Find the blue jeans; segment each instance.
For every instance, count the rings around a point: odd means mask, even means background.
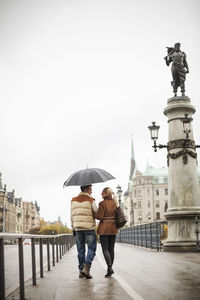
[[[79,264],[78,266],[79,270],[82,270],[84,266],[85,262],[86,263],[91,265],[95,255],[96,251],[97,244],[97,240],[95,230],[78,230],[80,231],[76,231],[76,242],[78,254],[78,258]],[[85,256],[86,249],[85,248],[85,244],[87,244],[88,248],[88,249],[86,257]]]

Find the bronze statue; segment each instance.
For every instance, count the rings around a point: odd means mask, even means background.
[[[175,43],[174,48],[172,47],[167,47],[168,51],[168,55],[164,58],[166,62],[166,63],[168,67],[172,61],[172,64],[171,69],[173,81],[171,83],[173,87],[174,96],[176,97],[177,95],[177,90],[180,85],[182,96],[185,96],[185,87],[186,73],[189,73],[189,68],[186,59],[186,54],[180,50],[181,43]]]

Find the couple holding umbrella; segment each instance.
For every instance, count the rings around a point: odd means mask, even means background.
[[[95,219],[101,220],[100,221],[97,232],[100,236],[100,240],[103,254],[107,265],[107,271],[105,277],[108,278],[114,273],[112,266],[114,261],[114,249],[115,241],[118,230],[115,217],[116,211],[119,206],[119,204],[114,193],[111,188],[108,187],[104,188],[101,194],[103,199],[99,204],[99,207],[96,206],[95,199],[91,197],[92,191],[92,184],[103,182],[116,178],[106,171],[98,168],[86,168],[88,169],[81,170],[74,173],[64,182],[64,187],[71,186],[80,186],[81,191],[78,196],[71,199],[71,224],[73,232],[76,238],[76,242],[78,255],[78,260],[79,278],[84,278],[91,279],[90,269],[96,252],[97,240],[95,229]],[[85,247],[87,243],[87,254]]]

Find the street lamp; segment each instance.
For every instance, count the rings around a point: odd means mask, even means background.
[[[157,148],[168,148],[168,146],[167,145],[163,145],[159,144],[158,146],[156,143],[157,138],[158,140],[158,133],[160,126],[156,125],[156,122],[152,122],[152,125],[148,126],[149,130],[150,130],[151,138],[152,139],[154,143],[152,147],[153,147],[155,152],[157,152]]]
[[[187,113],[185,113],[184,116],[183,120],[182,118],[183,126],[183,131],[186,135],[186,139],[188,140],[189,138],[189,134],[191,131],[191,121],[193,120],[190,116],[189,118]]]
[[[187,113],[185,113],[183,119],[182,117],[183,127],[183,132],[186,134],[185,145],[183,146],[187,146],[187,142],[189,141],[189,134],[191,131],[191,123],[193,120],[190,116],[189,118]],[[200,145],[194,145],[195,148],[200,148]]]
[[[183,118],[181,120],[183,124],[183,132],[185,133],[186,137],[186,138],[182,140],[182,145],[178,145],[181,146],[184,148],[188,147],[190,144],[189,135],[191,131],[191,123],[193,120],[190,116],[189,118],[187,113],[185,113]],[[157,122],[152,122],[152,125],[148,126],[149,130],[150,130],[151,138],[152,139],[154,143],[152,147],[153,147],[155,152],[157,152],[157,148],[167,148],[167,150],[171,150],[168,148],[171,148],[171,145],[163,145],[159,144],[158,146],[156,143],[157,138],[158,140],[158,133],[160,126],[159,126],[155,124]],[[200,148],[200,145],[195,145],[194,142],[191,141],[193,147],[196,148]],[[174,141],[172,146],[176,145]]]
[[[117,188],[117,192],[119,200],[119,204],[121,207],[121,200],[122,192],[123,192],[120,185],[119,185],[115,188]]]
[[[151,138],[152,139],[154,143],[152,147],[153,147],[155,152],[157,152],[157,148],[167,148],[168,153],[167,158],[167,163],[169,167],[169,158],[174,159],[179,158],[177,157],[183,156],[183,163],[187,165],[188,159],[188,155],[196,159],[197,155],[197,154],[193,152],[189,149],[187,148],[191,148],[195,150],[196,148],[200,148],[200,145],[195,145],[194,141],[189,139],[189,135],[191,131],[191,123],[193,119],[189,117],[187,113],[185,113],[181,120],[183,124],[183,131],[186,135],[185,139],[180,139],[171,141],[166,145],[157,144],[156,141],[158,138],[158,131],[160,126],[156,125],[156,122],[152,122],[152,125],[148,126],[149,130],[150,130]],[[177,148],[182,148],[184,149],[180,151],[175,153],[170,153],[169,151]]]

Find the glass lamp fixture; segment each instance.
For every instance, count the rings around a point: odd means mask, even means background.
[[[158,146],[156,143],[157,138],[158,140],[158,133],[160,126],[155,124],[157,123],[156,122],[152,122],[152,125],[148,126],[149,130],[150,130],[151,138],[152,139],[154,143],[152,147],[153,147],[155,152],[157,152],[157,148],[168,148],[168,146],[167,145],[163,145],[159,144]]]
[[[158,133],[160,126],[156,125],[156,122],[152,122],[152,123],[153,124],[148,127],[150,131],[152,141],[153,140],[159,139],[158,138]]]
[[[186,135],[186,139],[189,139],[189,134],[191,131],[191,123],[193,119],[190,117],[189,118],[187,113],[185,113],[184,116],[183,120],[182,118],[183,126],[183,131]]]

